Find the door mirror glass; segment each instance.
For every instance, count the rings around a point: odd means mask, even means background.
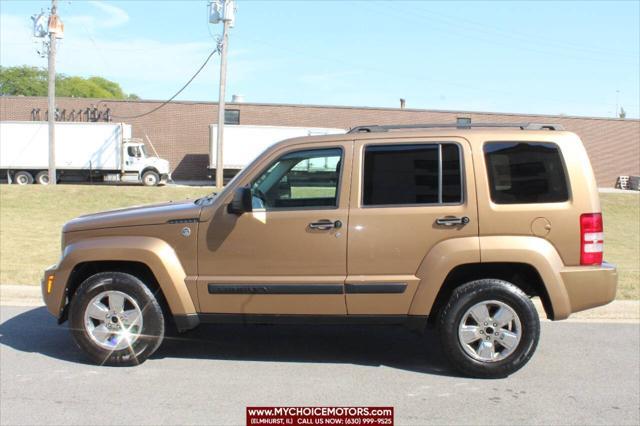
[[[233,214],[240,215],[246,212],[252,212],[252,198],[251,189],[248,187],[242,187],[235,190],[233,198],[231,202],[228,206],[228,212]]]

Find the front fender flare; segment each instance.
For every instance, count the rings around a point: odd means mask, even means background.
[[[45,296],[45,301],[51,313],[58,316],[62,313],[66,300],[66,290],[71,273],[78,264],[95,261],[130,261],[143,263],[152,271],[163,293],[173,315],[181,315],[196,314],[196,309],[185,282],[186,274],[173,248],[166,242],[158,238],[141,236],[118,236],[116,237],[100,237],[81,240],[70,244],[65,249],[61,260],[55,271],[55,280],[56,284],[51,294]]]

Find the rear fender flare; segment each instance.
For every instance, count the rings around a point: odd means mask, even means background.
[[[560,273],[564,266],[563,262],[554,246],[548,241],[539,237],[523,236],[486,236],[482,237],[468,237],[445,240],[435,245],[424,258],[416,274],[420,281],[409,311],[410,315],[429,315],[440,290],[450,272],[457,266],[470,263],[516,263],[529,264],[539,273],[548,295],[552,306],[555,320],[565,319],[570,315],[571,311],[570,301]]]
[[[537,270],[543,283],[552,306],[554,320],[566,319],[572,311],[569,297],[560,272],[564,269],[564,263],[555,247],[547,240],[539,237],[527,236],[487,236],[480,237],[481,257],[483,263],[496,262],[510,262],[528,264]]]
[[[450,271],[459,265],[463,264],[480,262],[480,245],[478,237],[464,237],[445,240],[435,245],[426,255],[420,265],[416,273],[417,277],[420,281],[409,310],[409,315],[428,315],[431,311],[437,296]]]

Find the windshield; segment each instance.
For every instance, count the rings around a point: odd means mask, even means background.
[[[145,145],[140,145],[139,148],[142,153],[142,156],[145,157],[149,157],[147,150]]]

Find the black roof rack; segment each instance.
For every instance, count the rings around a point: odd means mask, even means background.
[[[430,123],[428,124],[409,124],[387,125],[379,125],[357,126],[350,129],[348,133],[359,133],[386,132],[390,130],[413,129],[448,128],[466,129],[477,128],[518,128],[522,130],[546,130],[559,131],[564,129],[561,125],[541,123],[458,123],[444,124]]]

